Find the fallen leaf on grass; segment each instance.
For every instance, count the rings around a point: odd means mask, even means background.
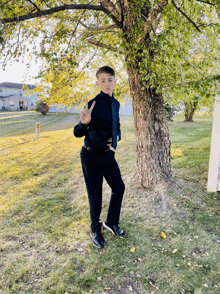
[[[166,234],[163,232],[162,231],[159,235],[160,237],[165,238],[166,238]]]
[[[78,251],[81,252],[85,249],[82,248],[77,248]]]
[[[130,249],[130,252],[133,252],[137,249],[134,247]]]
[[[104,290],[111,290],[111,288],[109,287],[104,287]]]
[[[154,285],[150,280],[149,283],[150,285],[158,290],[159,288],[159,287]]]
[[[204,266],[202,265],[201,265],[196,262],[195,261],[195,266],[202,268]]]

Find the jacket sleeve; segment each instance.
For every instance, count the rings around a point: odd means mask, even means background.
[[[117,127],[117,136],[119,137],[118,141],[122,140],[121,139],[121,135],[120,122],[120,118],[118,113]],[[120,103],[119,105],[119,110],[120,108]]]
[[[73,132],[76,138],[77,137],[82,137],[86,135],[87,129],[87,128],[89,124],[87,125],[82,124],[80,120],[78,123],[74,128]]]

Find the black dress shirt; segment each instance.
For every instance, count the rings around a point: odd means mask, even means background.
[[[77,137],[81,137],[85,136],[84,143],[87,147],[88,146],[93,149],[104,149],[108,143],[107,141],[112,137],[112,110],[111,105],[110,96],[101,91],[97,96],[88,102],[88,108],[90,108],[94,100],[96,102],[91,114],[91,120],[89,124],[85,125],[80,122],[74,127],[74,135]],[[117,136],[121,139],[120,123],[119,114],[120,103],[114,98],[115,110],[116,108],[115,114],[117,117]]]

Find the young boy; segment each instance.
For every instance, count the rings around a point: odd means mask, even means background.
[[[103,176],[112,190],[108,213],[106,220],[102,225],[116,236],[126,237],[128,234],[118,227],[122,200],[125,188],[118,165],[114,157],[115,153],[112,149],[117,147],[117,143],[121,138],[119,115],[119,110],[120,104],[113,96],[113,90],[117,82],[114,70],[107,66],[99,68],[96,74],[97,79],[96,84],[101,88],[101,92],[96,97],[89,101],[86,98],[86,104],[80,115],[80,121],[74,128],[74,135],[77,137],[85,136],[84,143],[80,153],[83,173],[87,189],[90,207],[91,227],[91,235],[94,246],[102,248],[106,245],[101,230],[100,216],[102,204],[102,194]]]

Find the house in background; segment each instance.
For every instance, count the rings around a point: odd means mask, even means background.
[[[13,111],[20,110],[32,110],[29,105],[29,101],[28,99],[21,96],[11,95],[5,97],[1,96],[0,97],[0,106],[2,104],[1,110],[4,111],[9,110]]]
[[[29,90],[23,90],[23,84],[21,83],[16,83],[2,82],[4,83],[0,83],[0,110],[4,111],[7,110],[15,111],[18,110],[34,110],[38,99],[38,94],[30,94],[30,91],[34,89],[37,86],[33,85],[27,85],[28,89]]]
[[[4,82],[0,84],[0,111],[11,110],[11,111],[22,110],[35,110],[36,104],[38,98],[39,93],[33,94],[28,93],[37,86],[31,84],[27,85],[28,90],[23,91],[23,83],[14,83]],[[67,109],[64,105],[60,105],[51,105],[49,112],[61,112],[76,113],[80,113],[81,109],[77,107],[71,107]],[[125,102],[121,103],[120,111],[120,115],[133,115],[133,112],[130,98],[125,94]]]

